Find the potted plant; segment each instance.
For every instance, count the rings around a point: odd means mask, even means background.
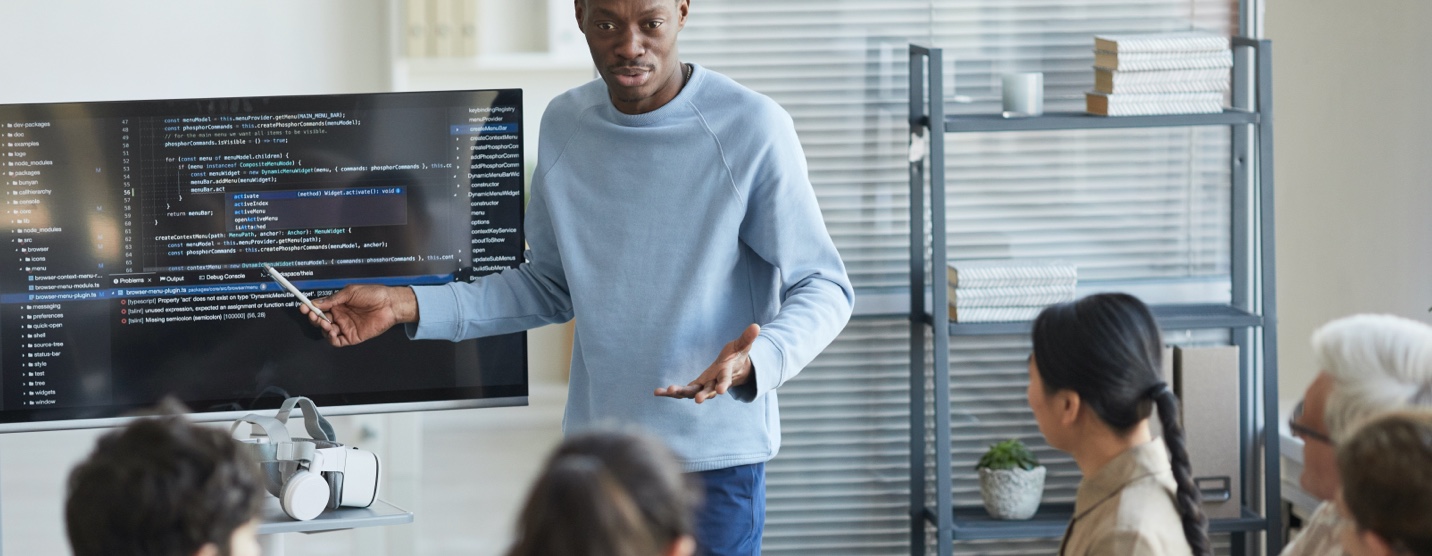
[[[976,466],[979,475],[982,499],[987,512],[995,519],[1022,520],[1031,518],[1037,510],[1041,500],[1047,468],[1040,465],[1033,453],[1020,440],[1012,439],[991,445],[990,449],[983,455]]]

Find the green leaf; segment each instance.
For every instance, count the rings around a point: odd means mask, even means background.
[[[1040,465],[1036,457],[1019,439],[1011,439],[991,445],[988,451],[981,457],[976,466],[976,470],[986,468],[994,470],[1005,470],[1019,468],[1026,470],[1031,470]]]

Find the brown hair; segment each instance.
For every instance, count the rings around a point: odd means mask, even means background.
[[[1343,487],[1344,503],[1361,530],[1369,530],[1380,536],[1392,547],[1406,553],[1423,556],[1432,556],[1432,413],[1421,411],[1392,413],[1367,422],[1338,447],[1338,465]]]
[[[76,556],[190,556],[210,542],[227,555],[233,532],[256,517],[265,492],[256,460],[224,431],[194,425],[183,418],[174,415],[136,420],[123,429],[102,436],[91,454],[70,473],[65,511],[67,533]]]
[[[519,516],[517,540],[508,556],[531,556],[557,554],[576,556],[635,556],[660,554],[681,537],[692,535],[698,492],[681,469],[673,453],[662,443],[646,436],[621,432],[594,432],[568,438],[549,459]]]

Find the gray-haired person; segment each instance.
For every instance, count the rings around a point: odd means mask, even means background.
[[[1338,319],[1321,326],[1312,336],[1313,351],[1321,372],[1309,386],[1303,401],[1288,422],[1293,433],[1304,441],[1304,468],[1300,482],[1305,491],[1323,501],[1300,533],[1284,548],[1283,555],[1312,555],[1345,554],[1339,543],[1339,533],[1346,520],[1332,502],[1342,487],[1336,453],[1338,445],[1347,441],[1360,423],[1374,417],[1404,409],[1432,407],[1432,326],[1397,316],[1363,314]]]

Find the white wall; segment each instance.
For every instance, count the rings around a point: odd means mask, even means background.
[[[251,95],[385,91],[388,81],[386,4],[379,0],[311,0],[300,2],[269,0],[215,4],[173,0],[130,2],[21,0],[0,3],[0,60],[4,78],[0,103]]]
[[[1432,31],[1432,2],[1421,0],[1336,1],[1328,0],[1268,0],[1266,34],[1273,44],[1275,124],[1276,223],[1279,320],[1280,398],[1296,401],[1316,373],[1307,342],[1313,330],[1325,321],[1358,312],[1384,312],[1432,322],[1432,289]]]

